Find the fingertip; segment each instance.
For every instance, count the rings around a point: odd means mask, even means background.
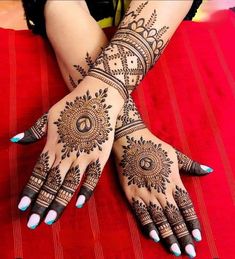
[[[195,229],[192,231],[192,235],[196,241],[201,241],[202,240],[201,233],[199,229]]]
[[[156,242],[159,242],[160,240],[160,239],[156,231],[157,230],[152,230],[149,232],[149,236]]]
[[[84,195],[79,195],[79,196],[76,203],[76,207],[78,208],[82,208],[85,202],[86,198]]]
[[[207,173],[210,173],[214,171],[213,169],[208,166],[204,165],[200,165],[201,169]]]
[[[46,216],[45,220],[43,221],[48,225],[52,225],[54,223],[57,216],[57,212],[54,210],[50,210]]]
[[[27,226],[27,227],[31,229],[35,229],[39,223],[40,221],[40,216],[37,214],[35,213],[31,215],[28,221]]]
[[[20,201],[18,205],[18,209],[22,210],[20,211],[25,211],[29,206],[31,202],[31,200],[28,196],[24,196]]]
[[[10,139],[11,142],[16,143],[18,142],[23,138],[25,134],[24,133],[20,133],[16,135]]]

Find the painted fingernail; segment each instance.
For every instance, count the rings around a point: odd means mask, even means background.
[[[201,233],[199,229],[194,229],[192,232],[192,234],[196,241],[201,241],[202,240]]]
[[[31,215],[27,224],[27,226],[31,229],[35,229],[37,225],[38,225],[40,220],[40,216],[39,215],[34,213],[34,214]]]
[[[204,165],[200,165],[201,168],[208,173],[214,172],[213,171],[213,169],[209,167]]]
[[[24,137],[24,133],[20,133],[16,135],[10,139],[10,141],[16,143]]]
[[[192,244],[188,244],[187,246],[186,244],[185,251],[189,256],[190,258],[194,258],[196,255],[195,249],[194,248]]]
[[[20,201],[18,205],[18,207],[21,211],[25,211],[29,206],[31,202],[31,199],[29,197],[25,196],[20,200]]]
[[[54,210],[50,210],[47,215],[44,221],[46,224],[51,225],[55,220],[57,216],[57,212]]]
[[[80,195],[77,200],[76,205],[77,208],[82,208],[85,202],[86,197],[84,195]]]
[[[160,240],[160,239],[156,231],[157,230],[151,230],[149,234],[149,235],[155,242],[159,242]]]
[[[181,255],[181,251],[177,243],[173,243],[170,248],[170,250],[175,254],[173,255],[180,256]]]

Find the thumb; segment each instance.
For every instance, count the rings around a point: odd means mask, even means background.
[[[95,162],[90,163],[86,171],[84,178],[84,180],[79,192],[77,201],[76,203],[76,207],[79,208],[83,207],[83,206],[89,199],[92,195],[95,188],[99,180],[102,171],[104,166],[101,169],[101,165],[98,158]]]
[[[10,141],[15,143],[26,144],[32,143],[37,141],[41,139],[46,133],[47,129],[48,117],[48,113],[46,113],[41,117],[39,118],[33,126],[24,132],[18,134],[11,138]]]
[[[213,172],[213,169],[208,166],[197,163],[199,162],[194,161],[184,154],[177,150],[175,150],[177,155],[178,162],[179,168],[179,170],[182,170],[186,172],[187,173],[197,175],[205,175],[209,173]]]

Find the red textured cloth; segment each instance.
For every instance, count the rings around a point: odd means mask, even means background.
[[[1,105],[0,138],[0,163],[1,167],[0,180],[0,258],[5,259],[21,258],[26,259],[94,259],[129,259],[175,258],[160,245],[142,235],[134,219],[119,185],[113,159],[109,160],[93,197],[83,209],[76,209],[75,204],[75,196],[62,217],[56,224],[49,226],[43,223],[33,231],[26,227],[28,212],[20,212],[17,207],[20,192],[26,184],[35,162],[43,147],[44,141],[28,146],[21,146],[9,142],[9,138],[31,126],[42,113],[68,93],[61,76],[51,49],[41,38],[26,31],[18,31],[0,29],[0,101]],[[184,183],[192,198],[202,226],[203,241],[196,244],[197,259],[235,259],[235,226],[233,218],[235,211],[235,179],[234,175],[235,163],[235,56],[234,45],[235,15],[230,10],[216,14],[214,23],[205,23],[183,22],[177,31],[159,62],[148,74],[133,96],[149,128],[160,138],[173,145],[201,163],[208,164],[214,168],[214,172],[209,176],[199,177],[182,176]]]

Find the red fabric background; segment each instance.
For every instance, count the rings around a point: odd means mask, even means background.
[[[27,31],[17,31],[0,29],[0,101],[1,105],[0,138],[0,163],[1,167],[0,180],[0,259],[22,258],[27,259],[67,259],[86,258],[129,259],[174,258],[161,245],[153,242],[141,234],[119,186],[112,157],[107,165],[94,195],[90,202],[82,209],[75,208],[75,196],[60,220],[52,226],[48,226],[43,223],[35,230],[28,229],[26,225],[28,212],[20,212],[17,207],[20,192],[28,180],[35,162],[43,146],[43,142],[27,146],[20,146],[9,142],[9,138],[28,127],[55,102],[62,98],[67,92],[51,50],[43,40]],[[203,177],[182,176],[186,187],[190,193],[202,225],[202,242],[196,244],[197,259],[235,259],[234,237],[235,227],[234,221],[235,203],[235,179],[234,175],[235,163],[235,119],[235,40],[234,36],[235,16],[230,10],[216,14],[214,23],[203,23],[183,22],[158,63],[149,73],[134,96],[143,117],[150,129],[159,137],[202,163],[211,165],[215,170],[211,175]]]

